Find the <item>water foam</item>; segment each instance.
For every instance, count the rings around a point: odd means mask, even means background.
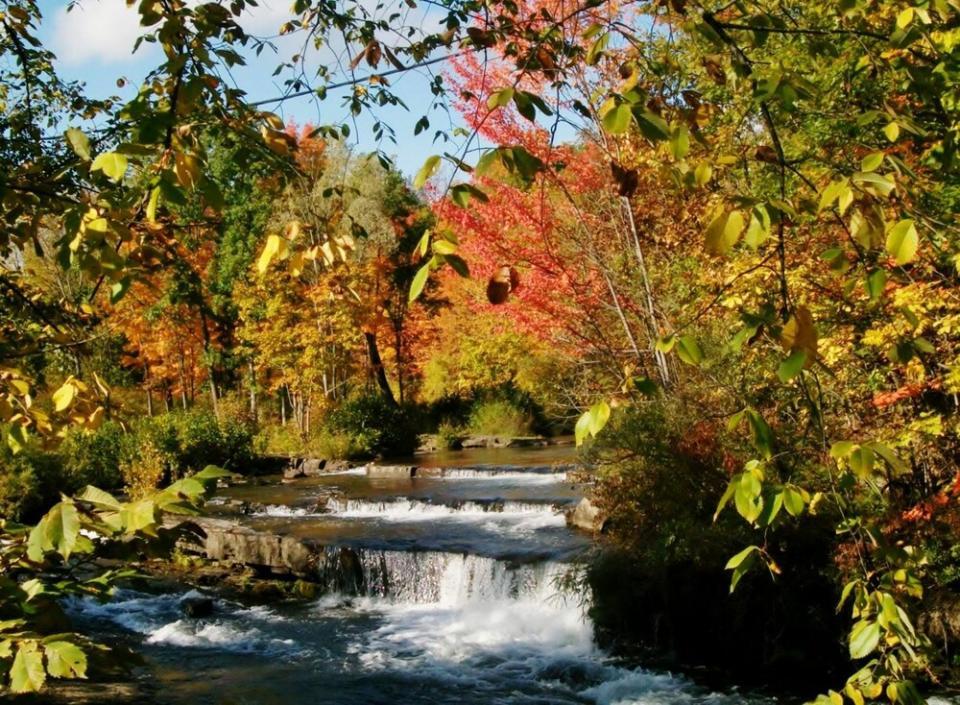
[[[68,610],[83,618],[109,621],[127,630],[143,635],[147,644],[223,650],[241,653],[261,653],[274,654],[289,651],[296,643],[291,639],[270,637],[248,621],[276,622],[285,620],[267,607],[258,607],[245,609],[223,600],[216,600],[216,617],[209,619],[181,619],[181,602],[187,598],[203,596],[198,591],[176,594],[151,595],[130,590],[120,590],[112,601],[102,602],[87,597],[70,600],[67,605]]]

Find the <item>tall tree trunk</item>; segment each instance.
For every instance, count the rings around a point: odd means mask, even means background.
[[[252,420],[256,422],[258,418],[256,383],[255,367],[252,360],[248,362],[249,384],[249,390],[250,412]]]
[[[638,266],[640,273],[645,295],[645,308],[650,344],[663,388],[669,387],[671,379],[665,354],[655,346],[659,337],[659,326],[657,320],[657,315],[648,275],[630,200],[627,196],[621,196],[621,202],[627,223],[631,234]]]
[[[208,362],[207,366],[213,414],[218,415],[218,392],[216,374],[211,347],[211,338],[209,330],[207,317],[201,306],[200,312],[201,318],[201,326],[204,344],[204,355]]]
[[[378,347],[376,337],[374,333],[365,331],[364,335],[367,347],[370,366],[379,388],[385,399],[392,405],[396,406],[397,402],[388,381]]]
[[[178,373],[180,385],[180,391],[182,406],[185,411],[188,407],[187,388],[187,383],[185,375],[185,363],[183,351],[181,347],[179,354],[179,358]]]

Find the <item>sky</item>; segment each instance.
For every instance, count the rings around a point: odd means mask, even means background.
[[[136,9],[127,7],[125,0],[81,0],[68,12],[69,3],[62,0],[39,0],[44,19],[38,33],[40,38],[56,55],[56,69],[63,79],[84,81],[91,96],[98,97],[116,96],[131,98],[147,72],[162,60],[160,49],[144,42],[134,54],[133,45],[140,33]],[[394,90],[410,107],[409,112],[399,108],[385,108],[379,117],[396,129],[397,145],[385,141],[380,145],[384,152],[394,157],[399,168],[408,175],[415,173],[430,154],[457,150],[432,139],[437,128],[449,130],[460,123],[440,109],[430,114],[431,129],[414,137],[413,127],[433,98],[427,84],[429,77],[422,71],[390,78]],[[291,100],[273,108],[285,120],[297,123],[326,124],[347,122],[351,127],[351,140],[360,150],[369,151],[378,147],[371,130],[373,120],[364,115],[354,123],[341,103],[344,93],[332,94],[321,103],[309,97]],[[259,58],[247,51],[248,66],[232,71],[236,84],[246,91],[251,102],[281,96],[283,76],[272,77],[275,67],[300,49],[300,41],[289,36],[276,38],[277,52],[265,49]],[[259,0],[259,7],[249,9],[239,21],[248,33],[260,36],[274,36],[281,24],[290,18],[289,0]],[[437,23],[437,16],[419,9],[420,15],[410,15],[406,21],[430,31]],[[312,57],[314,63],[331,60],[332,52],[321,51]],[[120,77],[126,80],[124,87],[117,87]],[[442,63],[432,69],[442,71]]]

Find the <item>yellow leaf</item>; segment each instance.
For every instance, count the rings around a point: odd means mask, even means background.
[[[183,153],[177,153],[175,157],[175,162],[173,170],[178,182],[185,188],[192,189],[197,186],[200,176],[200,162],[194,155]]]
[[[54,407],[56,412],[61,412],[68,408],[74,400],[77,389],[69,379],[58,390],[54,392],[53,397]]]
[[[275,257],[284,258],[287,254],[287,241],[275,234],[269,236],[266,244],[258,260],[257,266],[260,274],[264,274],[267,270]]]
[[[812,314],[805,306],[799,306],[789,320],[784,326],[781,335],[781,342],[785,350],[792,352],[803,350],[806,354],[805,367],[809,367],[816,358],[818,345],[818,337]]]

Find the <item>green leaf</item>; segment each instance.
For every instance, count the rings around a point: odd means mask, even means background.
[[[830,450],[830,455],[835,459],[839,459],[848,457],[856,447],[856,444],[851,441],[838,441],[833,443]]]
[[[120,502],[110,494],[102,490],[91,485],[87,485],[81,493],[76,498],[82,501],[89,503],[105,509],[116,510],[120,509]]]
[[[760,550],[758,546],[752,545],[739,552],[728,560],[725,566],[725,570],[731,570],[736,568],[742,564],[745,560],[755,552]]]
[[[44,651],[46,656],[49,675],[55,678],[86,678],[87,659],[86,655],[75,643],[59,640],[50,642],[44,644]]]
[[[687,335],[679,338],[676,345],[677,353],[681,360],[690,365],[697,366],[702,362],[703,358],[702,352],[696,340],[691,336]]]
[[[773,434],[772,430],[760,414],[754,410],[748,409],[745,414],[751,429],[753,443],[765,459],[771,458],[773,454]]]
[[[417,245],[416,251],[421,257],[425,257],[429,249],[431,230],[426,230]]]
[[[428,157],[414,178],[413,185],[415,189],[421,189],[426,183],[439,169],[441,162],[441,158],[438,154]]]
[[[660,352],[667,354],[672,351],[676,343],[677,338],[673,335],[667,335],[658,339],[655,344],[655,349]]]
[[[493,110],[497,108],[502,107],[510,103],[514,96],[514,89],[509,87],[493,92],[489,97],[487,103],[488,109]]]
[[[670,145],[672,156],[677,160],[683,159],[689,151],[690,146],[689,131],[685,124],[679,124],[672,132],[670,139]]]
[[[412,281],[409,293],[408,299],[409,303],[415,301],[421,294],[425,286],[429,276],[430,268],[430,264],[428,263],[419,268]]]
[[[750,221],[743,241],[752,249],[756,249],[762,245],[770,235],[771,225],[771,219],[768,211],[764,205],[758,205],[752,209]]]
[[[606,401],[601,401],[591,407],[589,412],[590,416],[590,423],[589,428],[591,435],[596,436],[604,427],[607,423],[611,413],[611,409],[609,405]]]
[[[80,527],[79,517],[76,507],[72,501],[63,501],[54,506],[44,517],[45,527],[45,536],[47,543],[65,559],[69,557],[76,546]]]
[[[444,256],[444,260],[461,278],[470,278],[470,273],[468,264],[463,258],[455,254],[453,254]]]
[[[891,143],[896,142],[898,138],[900,133],[900,129],[899,125],[895,122],[890,122],[885,126],[883,130],[884,134]]]
[[[42,655],[38,648],[38,644],[34,641],[21,641],[18,646],[17,654],[10,669],[10,688],[13,693],[39,692],[43,687],[46,680],[46,674],[44,669]]]
[[[868,478],[872,472],[874,465],[875,457],[871,448],[865,445],[855,447],[849,456],[848,461],[852,470],[859,478]]]
[[[694,172],[694,179],[697,186],[702,187],[706,185],[711,179],[713,170],[711,165],[707,162],[701,162],[696,168]]]
[[[575,438],[577,447],[581,446],[590,433],[591,420],[592,418],[589,409],[580,416],[575,426]]]
[[[454,254],[457,249],[457,245],[445,239],[437,239],[432,243],[432,248],[435,253],[441,255],[445,255]]]
[[[634,112],[634,114],[639,128],[642,134],[652,141],[657,142],[670,139],[671,133],[669,126],[663,118],[656,114],[648,110]]]
[[[624,133],[629,129],[632,113],[629,106],[624,103],[619,103],[605,113],[602,118],[602,123],[605,130],[609,133],[615,135]]]
[[[785,383],[791,380],[803,369],[807,359],[807,355],[805,349],[798,349],[792,353],[784,360],[780,364],[777,371],[777,374],[780,380]]]
[[[918,234],[913,220],[905,219],[900,221],[889,230],[886,240],[886,249],[889,255],[901,266],[913,261],[918,248]]]
[[[879,300],[883,293],[887,280],[887,276],[884,270],[878,269],[869,274],[865,280],[865,288],[869,297],[872,302]]]
[[[536,110],[532,101],[531,100],[529,95],[523,92],[518,92],[513,95],[513,100],[516,107],[521,116],[531,122],[535,122],[536,116]]]
[[[716,522],[721,512],[733,497],[734,497],[738,487],[738,483],[736,479],[732,479],[729,483],[724,493],[718,503],[718,505],[713,516],[713,521]]]
[[[869,443],[869,448],[883,459],[891,469],[895,475],[906,475],[910,470],[906,463],[897,456],[892,449],[884,444],[877,442]]]
[[[120,182],[123,178],[126,172],[128,164],[127,158],[123,155],[115,152],[108,152],[98,155],[93,161],[90,167],[90,171],[101,171],[114,182]]]
[[[876,649],[879,643],[880,635],[880,625],[876,621],[868,620],[860,620],[854,626],[850,633],[849,646],[849,651],[851,659],[858,659],[866,657]]]
[[[131,281],[130,277],[124,277],[111,285],[110,294],[110,300],[111,304],[115,304],[123,298],[130,287]]]
[[[805,502],[803,494],[800,490],[794,487],[788,485],[783,488],[783,506],[790,515],[795,517],[800,515],[803,511],[805,506]]]
[[[732,211],[718,213],[708,226],[705,232],[706,248],[711,254],[724,255],[737,243],[744,226],[744,219],[741,211]]]
[[[152,189],[148,202],[146,210],[146,216],[148,221],[152,223],[156,222],[156,214],[160,199],[161,194],[161,190],[159,186]]]
[[[874,171],[880,167],[885,157],[884,152],[875,152],[864,157],[861,163],[861,171],[866,172],[870,172]]]
[[[70,128],[65,131],[65,136],[68,143],[75,154],[85,161],[90,161],[91,157],[90,147],[90,143],[88,138],[83,131],[77,128]]]

